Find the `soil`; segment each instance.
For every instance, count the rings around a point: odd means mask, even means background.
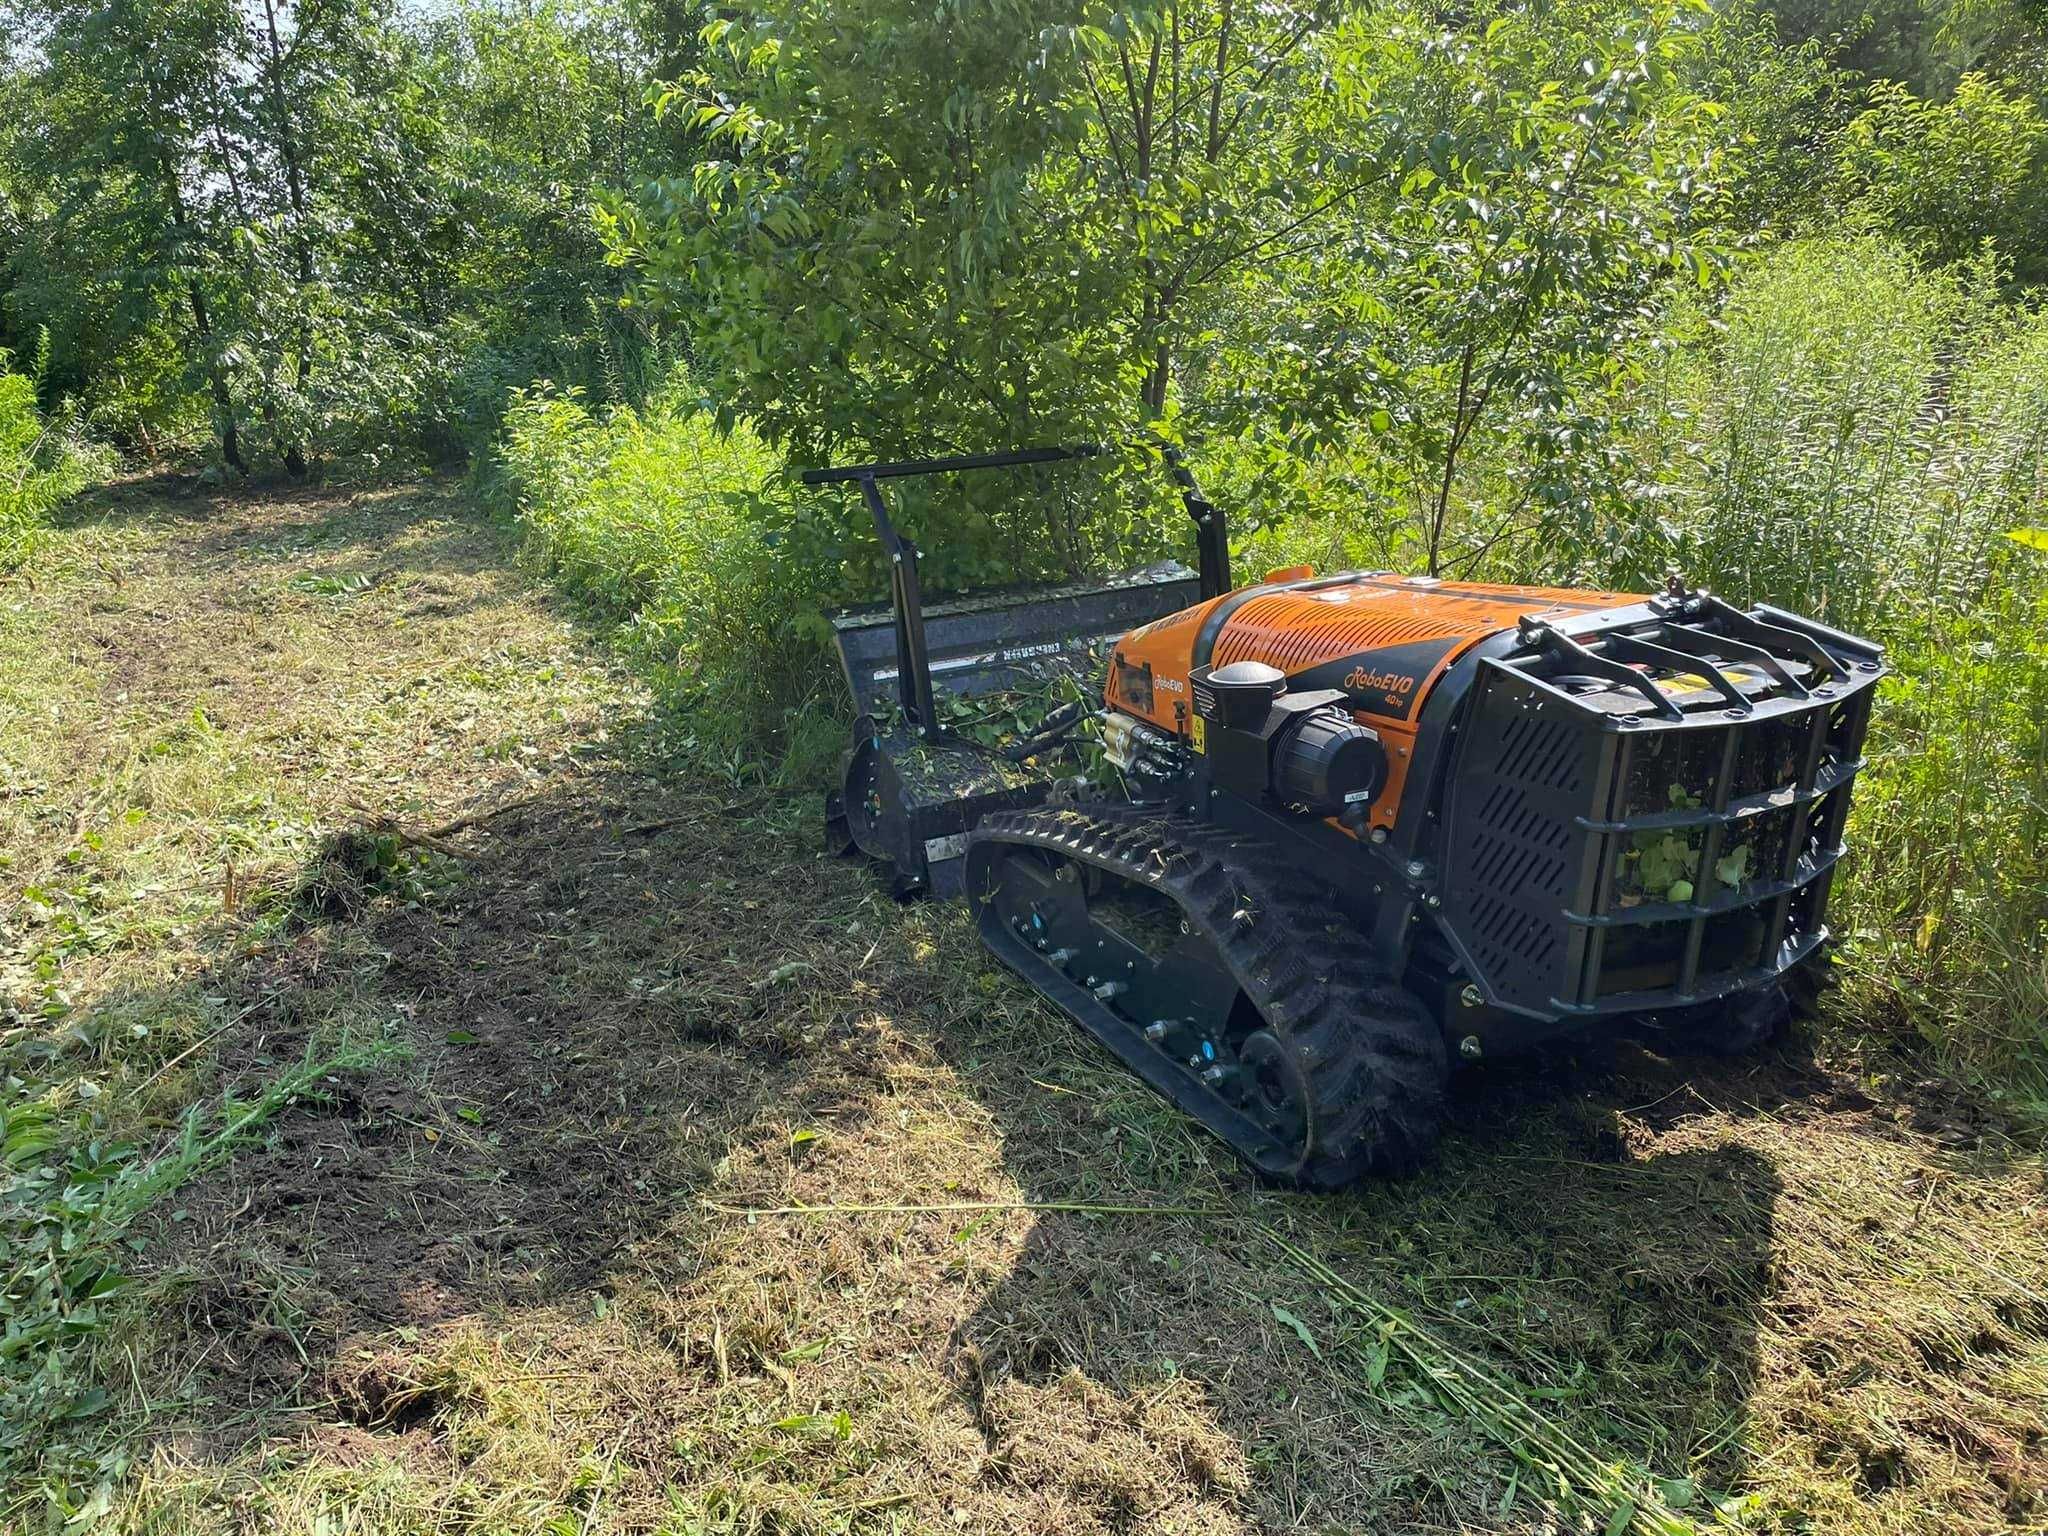
[[[1655,1039],[1605,1039],[1460,1075],[1442,1160],[1418,1178],[1321,1198],[1267,1191],[993,965],[956,908],[893,903],[871,869],[824,856],[816,803],[704,775],[593,626],[518,569],[510,539],[451,484],[230,496],[175,482],[123,486],[72,522],[73,560],[12,599],[58,713],[14,709],[8,771],[41,787],[6,823],[18,888],[93,862],[107,890],[163,885],[102,912],[121,940],[66,960],[76,1018],[200,1018],[91,1064],[133,1134],[166,1137],[183,1105],[252,1089],[307,1054],[364,1046],[377,1058],[281,1113],[260,1143],[170,1197],[137,1230],[147,1298],[105,1354],[115,1414],[138,1453],[110,1521],[143,1530],[608,1531],[1509,1531],[1619,1529],[1620,1495],[1550,1498],[1528,1450],[1387,1354],[1385,1332],[1306,1276],[1277,1240],[1306,1250],[1589,1447],[1690,1520],[1716,1495],[1747,1529],[1895,1532],[2039,1529],[2048,1469],[2048,1241],[2038,1153],[1919,1066],[1846,1050],[1841,1026],[1736,1063],[1663,1056]],[[204,715],[204,772],[154,747]]]

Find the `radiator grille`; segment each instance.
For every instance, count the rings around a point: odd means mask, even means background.
[[[1214,650],[1214,663],[1219,666],[1243,660],[1258,660],[1292,673],[1317,663],[1409,642],[1444,638],[1447,629],[1441,619],[1410,617],[1396,611],[1376,614],[1370,602],[1358,606],[1317,603],[1312,597],[1289,593],[1251,599],[1233,614]]]

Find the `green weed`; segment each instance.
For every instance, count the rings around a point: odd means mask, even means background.
[[[110,471],[113,461],[106,451],[88,442],[67,417],[48,418],[38,409],[34,381],[22,374],[8,371],[9,353],[0,348],[0,573],[13,570],[29,557],[39,543],[47,516],[60,504]]]
[[[538,564],[615,626],[619,642],[642,666],[675,712],[671,737],[683,753],[715,764],[723,777],[788,784],[815,782],[840,747],[838,668],[826,645],[818,605],[838,584],[837,573],[822,555],[802,554],[801,520],[775,489],[781,461],[743,425],[726,433],[675,386],[638,412],[622,407],[599,419],[577,397],[537,385],[514,399],[498,452],[497,479]]]
[[[187,1110],[174,1143],[148,1159],[133,1144],[79,1138],[79,1128],[49,1094],[18,1100],[0,1111],[0,1259],[7,1266],[0,1296],[0,1466],[37,1485],[61,1519],[76,1524],[96,1518],[110,1507],[114,1486],[127,1472],[128,1453],[108,1438],[107,1400],[91,1355],[114,1316],[113,1304],[133,1284],[125,1268],[129,1230],[139,1216],[194,1177],[258,1139],[262,1128],[291,1102],[317,1095],[334,1074],[363,1068],[385,1053],[378,1047],[346,1042],[336,1050],[308,1057],[250,1098],[229,1097]]]

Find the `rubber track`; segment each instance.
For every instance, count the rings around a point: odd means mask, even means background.
[[[1197,932],[1209,940],[1275,1034],[1293,1046],[1311,1088],[1310,1133],[1306,1155],[1289,1171],[1261,1165],[1246,1147],[1233,1147],[1262,1174],[1309,1188],[1333,1189],[1371,1173],[1411,1172],[1431,1152],[1438,1135],[1447,1069],[1442,1033],[1421,1004],[1365,952],[1366,936],[1337,915],[1328,893],[1264,844],[1182,816],[1134,807],[1091,806],[1084,810],[1052,808],[991,814],[970,834],[967,865],[971,898],[986,890],[995,846],[1037,848],[1162,892],[1174,900]]]

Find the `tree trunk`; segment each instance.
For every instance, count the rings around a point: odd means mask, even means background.
[[[211,395],[215,406],[217,430],[224,459],[234,470],[245,476],[250,472],[240,449],[238,427],[231,393],[213,352],[210,318],[200,286],[195,278],[188,285],[188,296],[200,348],[205,357]],[[183,208],[181,198],[176,206]]]
[[[195,340],[203,362],[215,411],[215,424],[224,460],[238,473],[247,476],[249,468],[241,450],[233,397],[215,352],[210,314],[197,276],[186,278],[187,298],[193,319]],[[176,161],[169,147],[170,139],[161,126],[165,114],[146,82],[142,94],[155,142],[156,167],[177,236],[183,238],[192,228]]]
[[[1471,381],[1477,341],[1468,341],[1462,351],[1451,433],[1448,438],[1438,490],[1432,507],[1427,542],[1427,574],[1433,577],[1441,575],[1442,545],[1447,526],[1448,506],[1453,490],[1457,459],[1479,408],[1471,405]]]
[[[312,373],[312,324],[308,306],[314,271],[307,213],[305,178],[283,86],[283,52],[278,34],[274,0],[263,0],[268,56],[266,75],[281,163],[285,171],[287,194],[292,211],[299,331],[295,371],[295,391],[302,399]],[[302,480],[308,471],[304,445],[295,436],[280,446],[287,473]]]
[[[204,364],[215,409],[216,428],[225,462],[245,477],[249,471],[239,445],[239,432],[232,395],[215,353],[209,311],[197,277],[187,279],[187,294],[195,328],[195,336]],[[189,229],[189,217],[175,166],[166,154],[160,155],[160,169],[176,227],[181,231]]]

